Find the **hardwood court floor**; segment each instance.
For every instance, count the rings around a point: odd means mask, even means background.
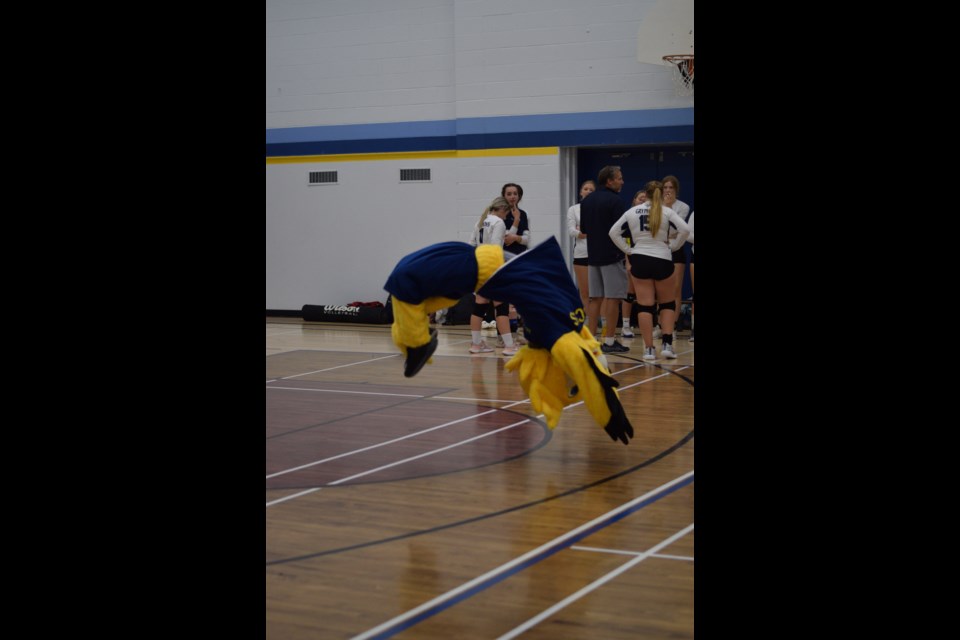
[[[505,373],[500,353],[469,355],[470,333],[466,326],[440,327],[439,347],[431,362],[414,379],[402,377],[402,359],[391,340],[389,326],[311,323],[289,318],[266,319],[266,632],[270,640],[309,638],[588,638],[592,639],[693,638],[694,513],[693,468],[694,345],[681,336],[676,359],[641,363],[642,339],[624,340],[633,359],[608,355],[611,371],[620,383],[620,398],[636,432],[629,446],[611,440],[580,404],[568,408],[552,432],[528,404],[515,374]]]

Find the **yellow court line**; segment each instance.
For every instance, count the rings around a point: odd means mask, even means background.
[[[440,158],[499,157],[508,156],[559,155],[559,147],[531,147],[527,148],[508,148],[407,152],[392,152],[370,153],[294,156],[276,156],[265,158],[268,164],[335,162],[372,161],[399,160],[418,160]]]

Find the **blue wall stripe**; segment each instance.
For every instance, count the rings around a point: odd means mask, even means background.
[[[471,135],[457,135],[457,149],[505,148],[541,146],[573,146],[683,142],[688,143],[693,142],[693,125],[689,126],[623,129],[569,130]]]
[[[452,120],[307,127],[266,130],[266,156],[322,155],[326,154],[467,149],[535,146],[568,146],[680,142],[693,143],[693,108],[621,111],[457,119]]]
[[[314,155],[479,149],[558,146],[580,146],[603,145],[692,143],[694,138],[694,126],[688,125],[650,128],[575,130],[483,134],[440,137],[402,138],[368,140],[364,139],[266,144],[266,157]]]
[[[484,133],[494,133],[596,129],[637,128],[688,125],[693,125],[693,108],[678,109],[640,110],[509,116],[477,118],[465,118],[456,120],[456,131],[458,135]]]
[[[453,150],[457,148],[456,137],[434,137],[364,140],[346,140],[267,144],[266,149],[266,157],[281,156],[320,155],[362,153],[373,153],[415,151],[434,151]]]

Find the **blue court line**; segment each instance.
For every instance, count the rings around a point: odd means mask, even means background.
[[[670,494],[694,481],[694,472],[690,473],[680,481],[666,487],[622,511],[603,519],[581,532],[567,539],[562,540],[551,545],[519,564],[479,582],[462,593],[442,601],[407,619],[403,619],[372,635],[361,634],[352,640],[371,639],[380,640],[391,637],[469,598],[572,545]]]

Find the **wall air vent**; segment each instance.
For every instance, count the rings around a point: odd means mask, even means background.
[[[423,168],[421,169],[400,169],[400,182],[431,182],[431,169],[427,168]]]
[[[336,184],[338,183],[338,171],[315,171],[313,172],[309,172],[309,185]]]

